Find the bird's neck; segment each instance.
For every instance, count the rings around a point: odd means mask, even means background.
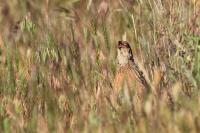
[[[128,60],[117,63],[119,64],[119,67],[124,67],[128,66],[134,62],[134,60],[132,60],[128,59]]]
[[[118,56],[118,62],[120,66],[124,66],[128,64],[129,60],[126,56]]]
[[[129,64],[131,62],[135,62],[134,58],[132,57],[133,58],[129,58],[125,56],[119,56],[118,58],[118,62],[121,66]]]

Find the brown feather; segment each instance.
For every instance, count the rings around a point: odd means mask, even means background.
[[[120,66],[117,72],[113,82],[113,86],[115,91],[115,93],[119,93],[120,90],[124,88],[125,90],[127,87],[133,89],[131,88],[135,89],[136,93],[138,93],[140,95],[144,92],[145,88],[145,87],[142,83],[141,79],[140,78],[134,69],[134,67],[130,64],[128,64],[124,66]]]

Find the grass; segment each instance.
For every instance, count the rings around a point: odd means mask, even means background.
[[[200,132],[200,99],[199,95],[200,79],[200,18],[199,14],[200,4],[199,0],[176,0],[172,1],[166,0],[120,0],[116,1],[112,0],[107,1],[95,0],[65,0],[42,1],[12,0],[5,2],[2,0],[0,7],[1,12],[0,19],[0,112],[0,131],[5,133],[12,132],[140,132],[181,132],[185,133],[192,132]],[[110,99],[113,90],[111,85],[116,71],[116,45],[119,40],[127,40],[131,45],[135,57],[143,66],[151,83],[157,86],[164,94],[160,96],[156,96],[151,93],[145,101],[143,105],[143,110],[138,114],[134,112],[132,106],[126,103],[117,108],[111,103]],[[173,101],[174,105],[167,105],[170,97]],[[130,97],[134,96],[131,92]]]

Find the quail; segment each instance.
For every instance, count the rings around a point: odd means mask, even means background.
[[[119,41],[117,47],[117,59],[118,63],[117,70],[113,83],[114,92],[118,94],[122,89],[130,89],[134,88],[134,91],[140,96],[149,89],[149,86],[142,71],[137,64],[134,59],[134,58],[130,44],[126,41]]]

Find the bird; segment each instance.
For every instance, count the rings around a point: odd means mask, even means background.
[[[157,71],[154,71],[154,76],[153,81],[156,81],[156,83],[152,82],[148,77],[148,75],[145,75],[144,72],[147,73],[146,71],[140,68],[137,61],[136,62],[136,57],[134,57],[130,44],[126,41],[118,41],[117,50],[117,60],[118,64],[117,65],[117,70],[114,79],[112,83],[112,86],[114,90],[114,94],[111,98],[114,104],[119,97],[123,102],[123,100],[127,101],[127,98],[129,101],[133,100],[133,104],[135,112],[141,112],[144,106],[143,107],[146,98],[148,98],[148,94],[152,93],[154,96],[163,100],[165,93],[167,97],[166,101],[170,108],[173,109],[174,107],[174,101],[172,95],[165,89],[163,90],[164,94],[160,94],[159,85],[162,80],[164,75],[162,71],[161,73],[159,68]],[[134,92],[134,94],[128,94],[131,93]],[[131,99],[130,96],[134,96]]]
[[[118,63],[117,65],[117,69],[112,85],[113,83],[113,86],[115,94],[119,94],[120,93],[122,89],[127,89],[132,90],[133,87],[134,91],[138,96],[138,97],[142,97],[144,93],[149,91],[149,85],[144,75],[142,70],[139,67],[134,58],[130,44],[126,41],[119,41],[117,47],[117,59]]]

